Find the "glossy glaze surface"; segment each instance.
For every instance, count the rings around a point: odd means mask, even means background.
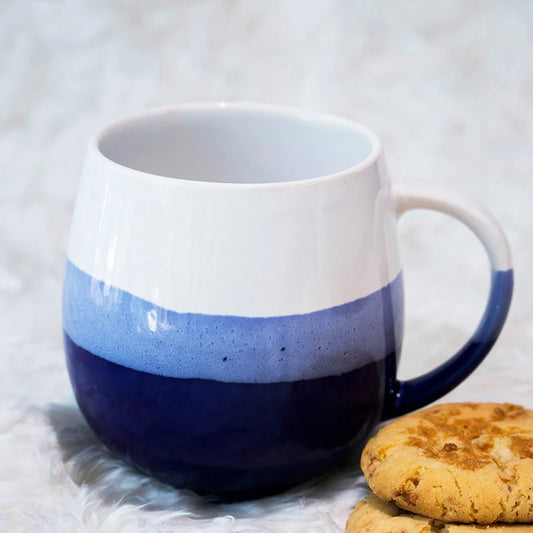
[[[323,473],[347,460],[379,419],[385,390],[386,365],[394,365],[395,353],[349,372],[316,379],[273,383],[235,383],[212,380],[171,378],[134,370],[108,361],[81,348],[65,335],[68,370],[79,406],[90,425],[105,444],[142,470],[178,487],[184,487],[226,499],[248,498],[284,489]]]
[[[65,330],[72,340],[85,349],[110,361],[137,370],[169,377],[213,379],[228,382],[261,383],[310,379],[346,373],[382,358],[388,353],[399,352],[403,329],[403,287],[401,275],[385,287],[353,302],[305,314],[268,317],[246,317],[175,312],[161,307],[93,278],[68,262],[66,268],[64,291],[63,322]]]
[[[343,119],[269,105],[221,103],[170,107],[144,112],[108,126],[91,142],[74,212],[64,289],[64,328],[71,379],[82,411],[101,438],[139,467],[173,483],[203,492],[256,494],[296,483],[328,469],[364,438],[377,420],[419,407],[445,394],[469,375],[486,356],[505,321],[512,291],[512,273],[508,243],[494,219],[475,203],[457,196],[391,187],[377,136],[365,127]],[[484,244],[494,276],[485,316],[474,337],[458,353],[433,371],[407,382],[396,379],[396,367],[403,336],[403,288],[396,233],[397,218],[410,209],[436,209],[465,223]],[[248,458],[246,482],[235,473],[235,454]],[[186,410],[174,419],[172,414],[179,403]],[[296,429],[295,435],[283,423],[288,417]]]

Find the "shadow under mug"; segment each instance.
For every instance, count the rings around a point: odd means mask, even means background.
[[[90,144],[73,216],[63,295],[63,325],[68,369],[79,408],[102,441],[138,468],[176,486],[224,498],[247,498],[282,490],[323,473],[354,455],[377,422],[416,409],[442,396],[468,376],[491,349],[505,321],[512,294],[513,277],[507,241],[491,216],[470,201],[453,195],[390,187],[378,138],[367,128],[343,119],[274,106],[245,104],[200,104],[150,110],[107,126]],[[401,382],[396,376],[403,331],[403,288],[396,233],[397,218],[409,209],[433,209],[454,216],[473,230],[486,248],[493,273],[489,301],[479,326],[467,344],[444,364],[419,378]]]

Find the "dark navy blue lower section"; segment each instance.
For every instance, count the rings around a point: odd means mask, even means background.
[[[65,333],[65,344],[68,369],[79,406],[90,425],[103,442],[140,469],[170,484],[225,498],[248,498],[284,489],[321,474],[346,460],[357,446],[361,444],[380,417],[385,394],[386,370],[395,353],[345,374],[302,381],[254,384],[223,382],[213,380],[172,378],[130,369],[97,356],[78,346]]]

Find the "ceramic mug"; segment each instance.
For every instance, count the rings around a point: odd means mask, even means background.
[[[378,421],[418,408],[442,396],[469,375],[490,350],[503,325],[510,304],[513,278],[507,242],[496,222],[479,207],[459,197],[391,187],[378,137],[367,128],[347,120],[274,106],[243,104],[183,105],[147,111],[109,125],[91,142],[74,210],[64,286],[63,318],[67,365],[81,413],[102,441],[138,468],[176,486],[226,498],[250,497],[287,488],[339,465],[355,452]],[[487,250],[493,277],[486,312],[470,341],[443,365],[416,379],[402,382],[395,377],[403,334],[403,287],[396,232],[397,218],[406,211],[417,208],[433,209],[454,216],[473,230]]]

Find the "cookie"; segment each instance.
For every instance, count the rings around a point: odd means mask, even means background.
[[[481,533],[485,530],[489,533],[533,533],[533,525],[521,524],[500,524],[486,525],[464,524],[452,524],[410,513],[402,510],[393,504],[384,502],[372,493],[366,498],[359,502],[347,521],[346,528],[346,533]]]
[[[516,405],[489,403],[458,403],[437,405],[399,418],[391,422],[370,439],[362,452],[361,467],[371,490],[384,500],[393,502],[400,508],[435,519],[451,522],[486,524],[497,523],[533,522],[533,411]]]

